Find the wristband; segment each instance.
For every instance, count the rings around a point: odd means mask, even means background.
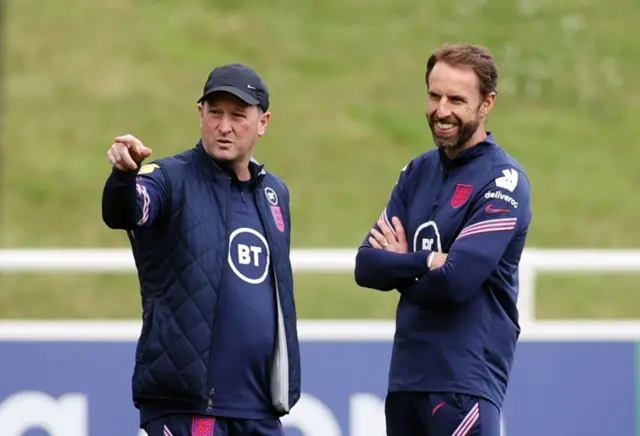
[[[433,258],[435,254],[435,252],[431,252],[428,256],[427,261],[427,265],[428,269],[431,269],[432,261],[433,263]]]

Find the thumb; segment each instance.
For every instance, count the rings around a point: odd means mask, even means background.
[[[136,147],[136,151],[139,156],[143,158],[148,158],[152,153],[152,149],[149,148],[143,145]]]

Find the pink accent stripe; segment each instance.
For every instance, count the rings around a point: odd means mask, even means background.
[[[137,193],[142,197],[143,201],[143,211],[141,219],[136,223],[140,226],[144,225],[148,221],[149,217],[150,199],[146,188],[144,185],[136,184]]]
[[[513,230],[515,227],[517,222],[517,218],[504,218],[500,219],[496,219],[483,221],[472,225],[468,226],[462,230],[456,239],[475,234],[486,233],[491,232]]]
[[[452,436],[464,436],[468,435],[479,420],[480,414],[479,404],[475,402],[475,404],[468,413],[453,433]]]
[[[439,409],[444,406],[446,402],[444,401],[442,401],[436,405],[433,409],[432,412],[432,416],[434,416]]]
[[[166,425],[164,427],[164,436],[173,436],[172,432],[170,431]]]

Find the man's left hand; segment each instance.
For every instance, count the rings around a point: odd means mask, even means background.
[[[397,217],[393,217],[392,222],[395,232],[391,229],[383,219],[378,220],[377,224],[381,231],[376,230],[375,228],[371,230],[371,235],[368,240],[372,247],[398,253],[408,253],[408,245],[405,231],[400,221]]]

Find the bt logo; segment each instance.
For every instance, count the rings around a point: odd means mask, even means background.
[[[270,265],[270,250],[266,238],[259,232],[251,228],[244,227],[236,230],[230,235],[228,258],[228,263],[232,271],[242,280],[250,284],[260,284],[265,280],[268,274]]]
[[[415,231],[413,241],[413,251],[430,250],[434,250],[442,253],[442,246],[441,239],[438,227],[435,221],[429,221],[420,225]]]
[[[238,257],[239,263],[243,265],[247,265],[251,263],[257,268],[260,264],[260,259],[259,254],[263,251],[261,247],[257,246],[251,246],[244,244],[238,244]]]

